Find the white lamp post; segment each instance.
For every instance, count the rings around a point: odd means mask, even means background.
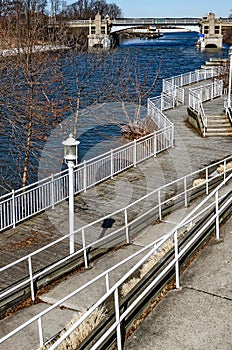
[[[231,108],[231,87],[232,71],[232,46],[230,46],[229,51],[230,66],[229,67],[229,80],[228,93],[228,97],[227,108]]]
[[[64,146],[64,157],[66,164],[67,162],[69,173],[69,223],[70,245],[70,254],[73,254],[75,249],[74,248],[74,181],[73,170],[76,163],[77,165],[77,156],[78,154],[77,149],[80,142],[74,139],[72,135],[73,134],[70,134],[68,139],[62,142]]]

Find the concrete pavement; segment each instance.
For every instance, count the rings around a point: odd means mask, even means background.
[[[172,349],[176,350],[209,349],[231,350],[229,340],[231,333],[230,318],[224,315],[231,314],[231,253],[229,249],[231,242],[231,219],[223,228],[223,234],[224,240],[217,244],[211,243],[206,249],[214,249],[213,255],[202,252],[199,257],[205,254],[211,256],[211,260],[197,265],[197,260],[185,274],[182,279],[182,290],[171,292],[155,309],[155,320],[151,313],[148,318],[148,325],[144,326],[149,332],[142,331],[137,335],[138,329],[128,341],[125,349]],[[201,139],[186,122],[187,116],[186,105],[167,112],[169,118],[174,122],[176,132],[175,147],[154,159],[150,159],[134,169],[119,175],[116,180],[111,180],[110,192],[105,191],[106,183],[99,185],[98,189],[90,190],[90,199],[87,198],[88,193],[82,195],[82,198],[91,210],[88,219],[84,217],[86,210],[79,205],[78,217],[83,217],[83,221],[91,219],[96,215],[102,215],[101,210],[111,210],[111,201],[118,203],[118,195],[128,190],[129,196],[125,195],[126,202],[130,201],[136,197],[177,178],[198,169],[231,153],[231,137],[223,138]],[[58,286],[39,296],[38,303],[32,306],[27,307],[0,321],[0,336],[2,336],[39,312],[48,307],[67,293],[134,252],[169,230],[183,217],[190,208],[185,208],[184,212],[176,211],[161,224],[150,226],[135,237],[132,245],[124,247],[108,256],[104,256],[94,263],[88,271],[80,272],[65,280]],[[51,219],[52,215],[45,213],[46,219],[42,215],[33,223],[26,222],[24,241],[20,226],[1,235],[2,242],[9,248],[15,243],[14,250],[2,251],[2,258],[15,259],[15,254],[22,256],[26,251],[42,245],[45,240],[50,241],[57,237],[56,229],[61,232],[59,224]],[[90,295],[83,294],[78,300],[73,299],[61,308],[57,308],[44,320],[46,331],[44,335],[47,339],[60,329],[76,314],[88,308],[104,291],[103,283],[99,283]],[[29,350],[38,348],[38,336],[37,325],[33,324],[26,333],[20,333],[10,340],[0,345],[0,349],[16,350]],[[58,214],[65,211],[62,206],[55,215],[67,226],[67,218]],[[112,284],[126,272],[123,268],[111,279]],[[195,281],[193,272],[187,275],[195,266],[197,279]],[[216,334],[216,345],[214,348],[212,334]],[[211,325],[207,332],[204,328],[207,324]],[[101,205],[96,208],[96,201],[100,201]],[[131,265],[125,266],[125,270],[129,269]],[[34,241],[29,238],[33,233]],[[162,307],[166,299],[168,304]],[[222,328],[226,330],[224,338]],[[199,348],[195,339],[199,339]],[[120,182],[123,188],[123,192],[120,188]],[[204,338],[209,338],[208,344]],[[40,221],[42,226],[39,232]],[[157,327],[152,327],[153,322]],[[103,196],[102,190],[106,192]]]
[[[210,242],[200,253],[197,258],[184,273],[181,278],[181,290],[170,291],[167,295],[144,320],[128,340],[125,346],[125,350],[193,350],[232,350],[232,324],[231,320],[232,306],[232,217],[221,227],[221,238],[218,242],[213,239]]]
[[[229,339],[232,331],[230,316],[232,309],[232,253],[230,248],[232,243],[232,217],[221,229],[221,238],[219,242],[212,239],[208,246],[202,251],[190,267],[181,278],[181,289],[169,292],[148,317],[143,322],[130,338],[125,346],[125,350],[136,349],[161,349],[190,350],[194,349],[231,350]],[[36,304],[22,309],[0,321],[1,336],[14,329],[29,319],[52,305],[65,296],[86,283],[107,269],[139,250],[174,227],[186,213],[186,209],[177,209],[158,224],[150,226],[134,239],[132,244],[110,253],[110,259],[108,254],[95,261],[88,270],[80,271],[66,278],[60,283],[49,290],[39,295]],[[86,310],[106,292],[105,280],[101,279],[86,292],[85,290],[62,304],[62,307],[57,307],[43,319],[44,339],[48,339],[61,329],[75,316]],[[37,321],[31,326],[0,345],[0,349],[16,350],[29,350],[38,348],[38,330]],[[108,275],[111,286],[117,281],[140,259],[145,255],[146,251]],[[189,212],[199,202],[198,198],[187,210]],[[213,331],[216,335],[217,347],[213,346]]]

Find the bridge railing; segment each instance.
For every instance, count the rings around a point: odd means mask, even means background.
[[[204,131],[203,132],[203,136],[205,136],[208,124],[207,119],[207,115],[205,115],[204,109],[202,103],[215,98],[218,97],[222,96],[223,92],[223,81],[221,80],[215,79],[213,83],[202,85],[200,86],[195,88],[189,89],[189,107],[190,107],[200,116],[203,126]]]
[[[92,349],[98,349],[98,347],[106,338],[111,332],[115,332],[115,329],[120,328],[120,324],[128,314],[147,293],[158,284],[162,276],[173,267],[175,267],[175,279],[176,289],[180,288],[180,275],[179,262],[186,250],[194,244],[203,231],[213,224],[215,225],[215,236],[218,241],[220,237],[220,215],[230,204],[232,200],[231,195],[220,207],[218,204],[221,199],[225,197],[220,191],[224,185],[228,184],[232,177],[231,172],[227,177],[225,173],[224,179],[220,185],[215,189],[198,205],[173,229],[168,233],[159,239],[151,243],[137,252],[96,277],[56,302],[54,304],[11,331],[0,339],[0,343],[4,343],[5,341],[36,323],[38,331],[38,344],[41,348],[49,338],[54,338],[53,334],[48,334],[49,329],[44,324],[45,317],[49,314],[51,320],[51,314],[59,307],[64,306],[66,302],[83,291],[87,293],[89,287],[100,281],[105,284],[105,291],[99,299],[97,298],[96,302],[73,325],[70,329],[64,332],[54,343],[50,345],[49,349],[56,349],[58,345],[66,339],[69,334],[83,322],[100,306],[110,297],[115,301],[112,305],[114,305],[116,318],[114,323],[107,329],[97,342],[93,345]],[[162,249],[166,250],[165,245],[174,246],[175,254],[165,267],[131,305],[120,314],[119,304],[119,293],[126,281],[133,277],[135,272],[152,256],[158,254]],[[186,232],[186,227],[192,228],[196,222],[210,210],[214,210],[213,214],[210,216],[204,226],[197,230],[185,246],[179,249],[180,242],[183,232]],[[110,275],[113,271],[134,258],[139,254],[144,255],[128,272],[113,285],[110,284]],[[117,334],[117,343],[120,349],[122,335],[120,330]],[[208,175],[211,166],[205,169]],[[224,160],[223,164],[226,165]]]
[[[199,23],[200,19],[194,18],[116,18],[118,19],[114,19],[110,22],[114,25],[118,25],[123,24],[127,25],[134,24],[158,24],[171,25],[169,24],[178,25],[199,25]]]

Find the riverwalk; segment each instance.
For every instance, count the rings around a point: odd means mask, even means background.
[[[192,172],[200,169],[231,154],[231,137],[223,137],[201,138],[187,122],[187,112],[186,105],[164,112],[175,125],[175,142],[174,147],[140,164],[136,167],[118,175],[77,196],[75,200],[75,225],[76,229],[103,216],[121,208],[151,191]],[[159,224],[150,226],[138,233],[131,244],[111,253],[110,257],[104,256],[91,265],[91,269],[77,274],[63,282],[64,284],[40,296],[37,304],[20,310],[1,321],[0,326],[2,336],[20,324],[56,301],[70,291],[114,264],[165,233],[186,215],[193,208],[189,207],[173,212],[170,217]],[[11,229],[1,233],[1,267],[41,247],[68,232],[68,203],[64,202],[56,207],[45,212],[19,225],[15,229]],[[47,325],[49,335],[58,332],[61,326],[77,313],[90,307],[96,290],[87,297],[84,294],[82,300],[72,302],[61,309],[57,309],[53,315],[53,319],[49,319]],[[181,299],[180,295],[185,294],[186,298],[183,304],[183,315],[178,318],[183,321],[187,313],[188,309],[186,305],[193,307],[194,303],[202,302],[202,310],[213,301],[205,298],[206,305],[194,289],[202,289],[207,295],[218,291],[209,292],[206,285],[193,285],[192,291],[189,285],[195,282],[187,282],[185,288],[185,279],[181,292],[171,292],[172,298],[178,295],[177,300]],[[0,345],[1,349],[34,349],[37,344],[34,340],[35,328],[33,328],[22,337],[20,334]],[[141,339],[141,347],[134,334],[126,345],[126,349],[154,349],[157,343],[144,346]],[[221,280],[217,280],[218,285],[228,285],[228,277],[231,273],[231,267],[230,263],[222,265],[221,269],[226,268],[225,274],[220,274]],[[219,300],[218,305],[231,310],[231,296],[229,292]],[[41,256],[38,262],[38,268],[52,261],[52,254]],[[215,245],[218,250],[222,249],[221,253],[226,252],[226,260],[230,261],[229,249],[222,250],[224,244]],[[66,248],[62,247],[60,252],[54,249],[53,254],[64,256],[68,249],[68,244]],[[220,102],[217,98],[218,113],[223,113],[223,96]],[[186,347],[176,346],[176,349],[198,349],[192,346],[189,338],[189,346],[186,342]],[[225,225],[224,237],[226,243],[230,225]],[[201,272],[203,276],[212,272],[213,266],[204,264],[211,270]],[[225,346],[217,349],[228,349],[228,338],[224,336]],[[102,233],[104,227],[100,224],[97,229],[98,234]],[[6,277],[2,275],[0,282],[3,288]],[[217,261],[221,258],[217,251],[213,256]],[[176,326],[169,330],[174,337]],[[115,282],[125,271],[121,271],[115,278]],[[152,329],[156,334],[146,336],[153,338],[159,331]],[[160,340],[159,349],[166,348]],[[206,347],[204,349],[214,349],[218,347]],[[218,319],[222,316],[218,310]],[[205,323],[209,322],[205,314]],[[207,280],[209,287],[212,280]],[[179,335],[176,342],[181,342]],[[214,110],[215,103],[211,101]],[[229,325],[225,325],[229,332]],[[136,261],[131,261],[132,266]],[[205,283],[202,277],[201,283]],[[207,316],[212,317],[211,312]],[[199,200],[191,204],[196,204]],[[20,274],[20,269],[16,272]],[[167,317],[171,316],[167,312]]]
[[[181,290],[170,291],[166,296],[144,320],[140,324],[135,331],[127,341],[125,346],[125,350],[151,350],[155,349],[166,350],[216,350],[231,350],[232,346],[232,327],[231,323],[232,301],[232,253],[231,249],[232,239],[232,218],[221,227],[221,238],[219,242],[212,240],[200,253],[197,258],[184,273],[181,278]]]

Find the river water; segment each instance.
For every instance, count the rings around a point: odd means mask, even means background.
[[[225,45],[221,50],[211,49],[203,51],[196,50],[195,46],[197,39],[197,33],[170,33],[156,39],[137,39],[123,40],[117,50],[118,57],[122,57],[129,52],[129,55],[136,56],[137,74],[145,75],[145,70],[149,65],[152,69],[148,80],[153,80],[155,75],[159,72],[155,85],[149,93],[149,97],[153,97],[161,94],[162,84],[162,79],[173,76],[189,72],[199,68],[211,57],[227,57],[228,53],[228,46]],[[116,147],[120,145],[125,141],[122,137],[118,121],[123,113],[120,109],[120,104],[112,101],[108,104],[106,99],[103,105],[95,107],[94,113],[90,112],[86,115],[86,109],[81,118],[86,121],[78,130],[78,138],[80,142],[79,149],[79,161],[90,158]],[[62,139],[64,139],[64,126],[61,125],[52,130],[46,143],[40,146],[40,151],[34,150],[31,156],[34,163],[35,167],[29,179],[30,183],[42,178],[47,175],[60,171],[61,167]],[[10,190],[12,188],[16,188],[20,187],[20,174],[16,169],[15,158],[13,154],[9,154],[9,139],[0,133],[1,150],[0,173],[1,177],[0,188],[0,194]],[[65,126],[67,135],[73,121],[66,118]],[[54,167],[54,160],[51,156],[58,149],[57,163]],[[132,104],[129,105],[127,112],[134,113]],[[146,114],[146,102],[142,112]],[[92,84],[93,89],[89,91],[90,96],[94,89],[94,84]],[[52,165],[47,166],[49,157]],[[98,114],[105,116],[105,119],[101,119]],[[115,83],[117,83],[117,75],[115,75]],[[86,107],[88,107],[88,99],[86,99]]]

